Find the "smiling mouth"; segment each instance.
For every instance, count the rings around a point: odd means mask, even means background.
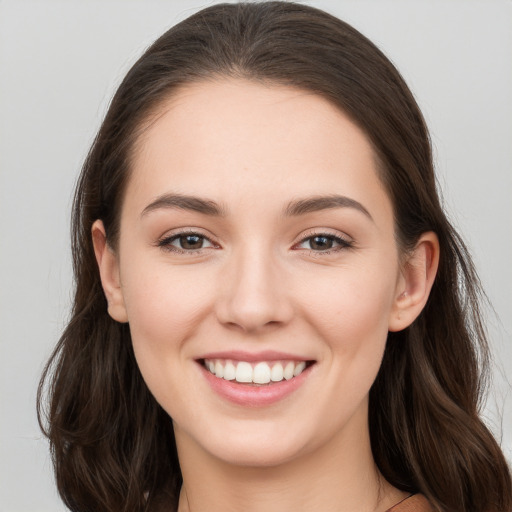
[[[314,361],[273,361],[269,362],[265,361],[256,362],[238,361],[227,359],[203,359],[199,361],[212,375],[218,378],[243,384],[256,386],[271,385],[285,380],[287,381],[299,376],[303,371],[314,363]]]

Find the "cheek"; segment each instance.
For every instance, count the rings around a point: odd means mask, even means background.
[[[153,265],[153,269],[145,269],[140,271],[135,278],[126,283],[123,291],[131,329],[135,329],[143,338],[158,338],[159,333],[166,338],[167,342],[171,341],[169,337],[179,339],[181,334],[193,328],[197,323],[205,306],[211,296],[211,279],[201,279],[199,273],[170,268],[162,269]]]
[[[154,397],[171,417],[181,417],[183,411],[191,408],[184,400],[184,389],[189,388],[193,383],[187,381],[183,371],[190,363],[188,341],[194,337],[205,316],[211,296],[211,290],[202,285],[197,276],[181,269],[153,265],[134,267],[134,272],[126,273],[124,293],[133,347],[138,366],[145,382]]]
[[[207,310],[212,296],[212,278],[201,277],[199,271],[183,267],[173,267],[166,265],[146,264],[140,262],[126,270],[123,282],[123,290],[133,344],[138,360],[141,366],[146,360],[150,363],[165,360],[170,364],[176,363],[176,359],[181,356],[181,349],[189,338],[193,337]]]
[[[343,268],[329,279],[319,280],[314,288],[310,288],[309,300],[304,305],[303,314],[308,320],[309,325],[315,329],[315,335],[325,342],[325,358],[330,362],[333,378],[346,390],[360,397],[367,392],[378,372],[387,340],[389,320],[394,298],[397,270],[393,269],[384,269],[380,266],[368,265],[358,268]]]
[[[375,331],[387,333],[388,322],[394,299],[397,271],[394,267],[384,268],[380,266],[365,264],[355,267],[338,269],[334,272],[326,273],[325,277],[316,280],[315,286],[309,286],[304,296],[309,298],[303,304],[303,314],[309,317],[318,328],[330,334],[329,338],[334,339],[339,338],[350,345],[357,344],[365,339],[364,333],[370,333]]]

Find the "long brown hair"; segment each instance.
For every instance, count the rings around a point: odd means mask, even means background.
[[[404,251],[413,246],[423,232],[436,231],[440,241],[440,267],[428,303],[416,321],[402,332],[390,333],[381,368],[371,391],[369,422],[373,456],[384,477],[399,490],[424,493],[437,510],[502,512],[512,510],[512,493],[509,469],[498,445],[478,415],[488,357],[487,342],[479,308],[480,286],[468,252],[446,217],[439,203],[428,131],[415,100],[397,70],[371,42],[346,23],[318,9],[289,2],[218,4],[200,11],[163,34],[133,66],[118,89],[82,169],[75,195],[72,225],[72,247],[76,289],[71,319],[46,367],[39,387],[38,408],[41,427],[50,440],[58,488],[63,501],[73,511],[141,511],[176,506],[181,480],[171,421],[149,392],[138,369],[132,349],[129,325],[117,323],[109,317],[92,246],[91,225],[97,219],[103,219],[109,243],[115,249],[119,228],[119,215],[134,145],[149,116],[178,86],[222,75],[293,86],[322,95],[347,114],[365,131],[376,152],[381,178],[394,205],[397,241]],[[42,399],[48,393],[48,406]]]

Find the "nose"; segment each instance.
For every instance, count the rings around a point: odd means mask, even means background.
[[[293,315],[293,307],[285,284],[284,273],[275,260],[263,251],[251,251],[247,249],[231,259],[226,270],[221,277],[220,293],[217,301],[216,310],[218,320],[227,327],[238,329],[247,333],[255,333],[288,323]]]

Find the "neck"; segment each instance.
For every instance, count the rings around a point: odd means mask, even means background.
[[[273,467],[256,467],[240,466],[218,459],[205,451],[181,430],[175,426],[178,449],[183,477],[183,484],[178,512],[233,512],[243,510],[247,512],[317,511],[328,512],[383,512],[406,496],[386,482],[377,470],[372,455],[367,427],[364,436],[356,429],[341,432],[336,438],[308,453]]]

